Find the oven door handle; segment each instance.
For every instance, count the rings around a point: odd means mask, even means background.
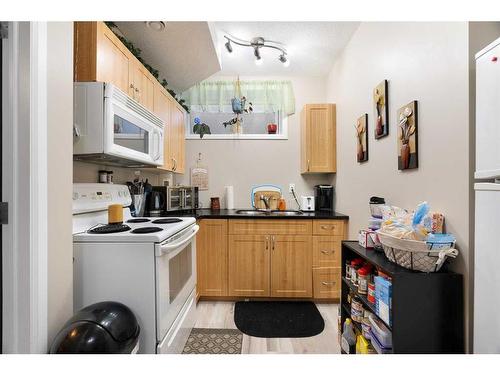
[[[160,249],[161,253],[160,255],[170,254],[173,251],[177,249],[180,250],[170,255],[173,257],[178,254],[177,253],[182,250],[182,246],[191,241],[194,236],[196,235],[200,228],[199,225],[194,225],[191,229],[191,230],[188,236],[182,238],[178,241],[166,244],[167,245],[161,245]]]

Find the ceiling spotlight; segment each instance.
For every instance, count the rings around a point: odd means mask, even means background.
[[[257,60],[260,60],[261,58],[261,57],[260,53],[259,48],[254,48],[254,54]]]
[[[285,55],[286,54],[282,54],[279,56],[279,60],[282,64],[283,62],[283,66],[288,67],[290,64],[290,62]]]
[[[254,55],[256,59],[255,61],[256,65],[262,65],[263,61],[260,52],[260,48],[268,48],[276,50],[280,52],[279,61],[285,66],[289,66],[289,61],[287,57],[286,58],[287,52],[282,43],[266,40],[262,37],[257,37],[253,38],[249,41],[245,41],[237,38],[226,35],[223,36],[227,41],[225,44],[226,49],[231,54],[228,56],[232,56],[231,53],[233,49],[232,47],[232,43],[239,46],[249,47],[254,49]]]

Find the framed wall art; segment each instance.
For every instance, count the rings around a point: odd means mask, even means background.
[[[368,114],[364,114],[364,115],[357,119],[356,127],[357,147],[357,161],[361,163],[368,160]]]
[[[413,101],[402,107],[397,111],[398,127],[398,140],[397,144],[398,152],[398,169],[401,170],[413,169],[418,168],[418,110],[417,101]]]
[[[374,131],[375,139],[379,139],[384,137],[389,134],[389,114],[388,110],[389,106],[388,101],[388,80],[384,80],[376,86],[373,91],[374,111],[375,118],[375,122]]]

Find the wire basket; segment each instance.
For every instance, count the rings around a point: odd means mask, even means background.
[[[378,232],[378,235],[386,256],[390,261],[410,270],[425,272],[438,272],[448,257],[455,258],[458,254],[458,250],[454,249],[455,242],[436,245],[423,241],[419,241],[402,239]]]

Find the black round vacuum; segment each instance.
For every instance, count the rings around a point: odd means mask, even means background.
[[[86,307],[80,310],[70,319],[66,322],[64,326],[55,338],[50,349],[50,353],[55,354],[126,354],[137,353],[139,346],[139,339],[140,327],[134,314],[126,305],[116,302],[107,301],[94,304]]]

